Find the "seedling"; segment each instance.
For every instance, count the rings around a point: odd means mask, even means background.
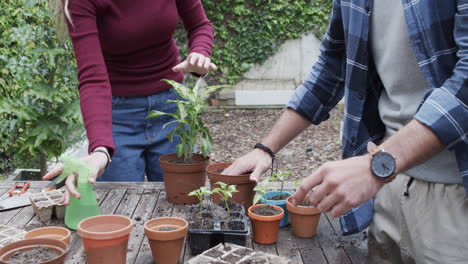
[[[258,203],[263,196],[264,199],[266,204],[267,201],[264,197],[267,191],[267,189],[271,189],[272,186],[271,185],[269,182],[269,178],[266,179],[258,183],[256,187],[255,186],[254,191],[256,191],[256,193],[253,199],[253,203],[254,205]]]
[[[216,188],[211,191],[211,193],[216,193],[220,194],[225,203],[226,208],[228,212],[229,217],[231,216],[230,213],[230,209],[228,203],[229,198],[232,198],[232,194],[240,191],[236,190],[236,185],[232,185],[221,182],[216,182],[215,184],[220,186],[220,188]]]
[[[197,143],[200,143],[203,156],[207,157],[212,147],[213,141],[208,129],[204,124],[200,116],[202,114],[206,111],[207,105],[205,99],[211,94],[219,89],[228,87],[230,86],[210,86],[206,87],[202,90],[199,89],[201,77],[196,83],[194,87],[190,88],[178,82],[164,79],[164,81],[170,84],[175,90],[181,99],[173,100],[167,100],[167,103],[176,103],[177,107],[176,113],[169,113],[153,110],[146,118],[155,118],[166,115],[173,117],[175,120],[169,122],[164,125],[163,128],[173,123],[177,123],[173,130],[167,135],[169,140],[173,141],[175,134],[179,137],[181,143],[176,146],[176,151],[177,157],[184,158],[184,161],[188,162],[192,161],[193,156],[193,152]]]
[[[283,194],[284,184],[285,181],[287,176],[291,175],[292,172],[288,171],[289,172],[285,172],[275,173],[270,177],[269,178],[270,181],[274,182],[278,182],[281,184],[280,193],[280,197]]]
[[[213,193],[207,187],[203,186],[193,191],[188,194],[190,196],[195,196],[199,199],[200,203],[199,204],[200,210],[199,215],[200,213],[200,218],[202,218],[203,202],[205,194],[206,195],[210,195]]]

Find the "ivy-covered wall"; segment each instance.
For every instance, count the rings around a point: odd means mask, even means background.
[[[17,167],[38,167],[39,153],[46,153],[50,156],[56,156],[79,137],[82,128],[79,111],[75,63],[70,45],[59,45],[55,33],[48,11],[48,0],[7,0],[0,3],[0,94],[0,172]],[[285,40],[297,38],[304,33],[313,31],[320,39],[327,26],[332,0],[314,0],[312,4],[309,0],[202,0],[207,14],[215,29],[215,45],[212,58],[221,70],[209,76],[211,83],[234,83],[256,63],[261,63],[273,54]],[[186,34],[181,28],[176,34],[183,56],[186,52]]]
[[[313,4],[308,0],[202,0],[205,10],[214,27],[215,33],[215,46],[213,50],[212,60],[219,66],[219,71],[210,76],[212,82],[233,84],[255,64],[263,62],[275,53],[281,44],[290,39],[299,38],[303,33],[313,32],[320,40],[328,25],[332,4],[332,0],[313,0]],[[187,52],[185,34],[184,30],[179,30],[176,35],[183,54]]]

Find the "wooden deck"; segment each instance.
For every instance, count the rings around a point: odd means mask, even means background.
[[[163,216],[172,216],[184,218],[185,206],[169,204],[165,198],[164,184],[160,183],[117,183],[97,182],[94,187],[103,214],[116,214],[128,216],[134,221],[135,225],[130,237],[127,256],[127,263],[136,263],[140,264],[153,263],[151,253],[144,232],[143,226],[144,222],[150,219]],[[365,234],[359,234],[341,238],[338,220],[322,214],[317,235],[309,239],[302,239],[294,237],[291,233],[290,227],[280,228],[278,242],[273,245],[259,245],[248,239],[247,246],[254,249],[290,258],[293,263],[312,263],[317,264],[328,263],[332,264],[339,263],[366,263],[367,241]],[[0,212],[0,224],[27,230],[45,226],[63,226],[63,221],[53,220],[45,224],[41,223],[34,214],[32,206]],[[68,257],[66,263],[85,263],[86,259],[81,240],[77,234],[73,231]],[[7,191],[13,182],[0,182],[0,199],[7,196]],[[45,186],[46,182],[31,182],[30,192],[37,192]],[[182,260],[187,261],[192,257],[187,242]]]

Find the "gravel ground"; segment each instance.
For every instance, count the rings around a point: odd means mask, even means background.
[[[240,156],[249,152],[255,144],[261,140],[279,117],[284,110],[277,109],[232,110],[220,109],[213,109],[204,115],[203,118],[209,128],[214,141],[214,145],[211,156],[213,162],[223,162],[232,161]],[[280,171],[292,171],[292,174],[287,181],[292,181],[306,177],[310,174],[322,164],[328,161],[339,159],[341,155],[340,130],[340,125],[342,118],[342,112],[339,108],[330,113],[331,117],[326,121],[317,126],[312,125],[287,145],[277,154]]]

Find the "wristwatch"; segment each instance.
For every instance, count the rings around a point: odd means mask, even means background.
[[[387,183],[392,181],[397,175],[396,170],[396,159],[389,153],[384,151],[384,149],[378,146],[372,142],[368,142],[367,149],[371,157],[371,163],[370,165],[372,173],[377,177],[384,180]]]

